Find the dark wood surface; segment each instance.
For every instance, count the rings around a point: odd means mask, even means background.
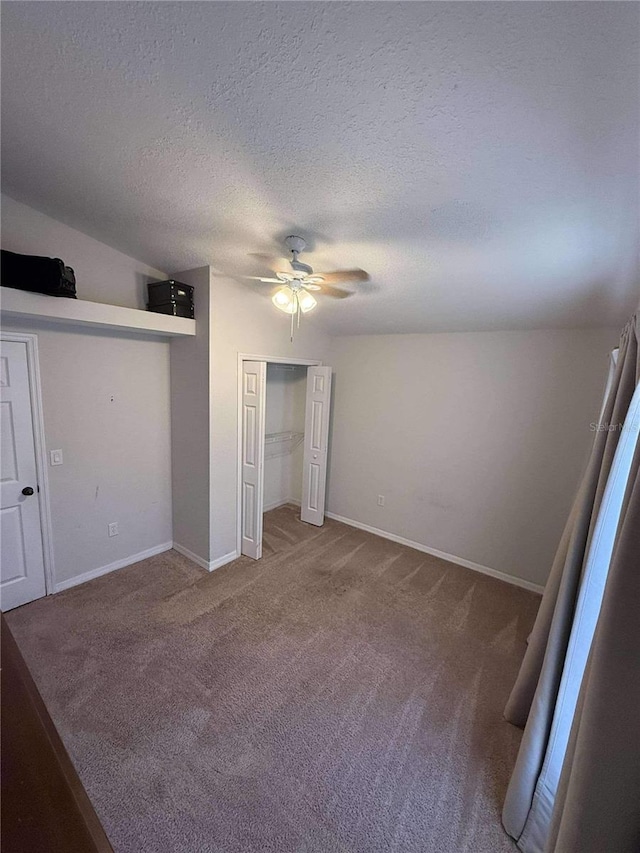
[[[111,846],[45,706],[3,615],[1,621],[2,661],[2,691],[1,782],[2,804],[1,844],[4,853],[113,853]]]

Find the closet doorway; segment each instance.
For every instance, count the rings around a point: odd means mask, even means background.
[[[300,504],[302,521],[320,526],[324,523],[324,514],[331,386],[331,368],[314,361],[241,355],[239,359],[239,427],[238,538],[240,553],[258,560],[262,555],[263,512],[286,503]]]

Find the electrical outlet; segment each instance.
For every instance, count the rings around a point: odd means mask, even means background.
[[[385,507],[385,496],[381,495],[378,495],[377,501],[377,505],[381,507]]]
[[[117,522],[113,522],[108,525],[108,535],[111,537],[119,535],[118,524]]]

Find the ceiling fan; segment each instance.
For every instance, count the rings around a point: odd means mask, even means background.
[[[354,293],[333,286],[334,281],[342,283],[368,281],[370,276],[362,269],[345,270],[327,273],[315,273],[310,265],[299,260],[299,255],[306,249],[306,241],[301,237],[291,234],[284,241],[290,255],[289,264],[291,271],[274,271],[275,277],[248,276],[248,278],[265,283],[281,285],[272,296],[272,303],[283,312],[291,315],[291,340],[293,340],[295,318],[299,327],[301,313],[309,312],[316,307],[317,301],[310,291],[316,291],[332,298],[347,298]],[[267,258],[272,264],[275,259]]]

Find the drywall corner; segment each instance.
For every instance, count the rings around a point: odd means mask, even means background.
[[[210,523],[211,403],[210,392],[211,364],[210,273],[208,266],[172,274],[172,278],[194,287],[196,334],[193,338],[174,339],[171,343],[171,427],[173,518],[173,540],[201,559],[207,565],[210,560]]]

